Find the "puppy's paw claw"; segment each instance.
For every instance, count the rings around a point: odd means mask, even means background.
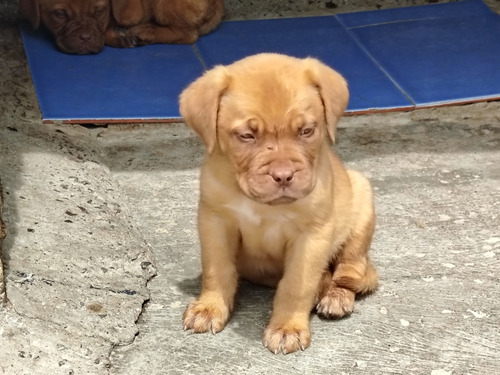
[[[339,318],[351,314],[354,308],[355,293],[350,290],[342,288],[335,287],[329,289],[320,299],[316,307],[317,312],[321,315],[328,318]]]
[[[308,327],[296,327],[292,326],[286,327],[280,327],[274,328],[272,322],[265,330],[263,338],[263,345],[273,353],[276,354],[280,353],[286,354],[294,352],[298,350],[305,350],[310,344],[310,331]]]
[[[189,304],[186,309],[183,316],[184,330],[191,330],[196,333],[210,332],[215,334],[221,331],[225,326],[229,317],[229,310],[225,306],[221,307],[214,304],[205,303],[197,299]]]

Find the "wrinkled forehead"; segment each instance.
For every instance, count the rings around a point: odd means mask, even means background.
[[[83,12],[94,10],[95,7],[107,6],[109,4],[109,0],[93,0],[79,1],[71,0],[73,1],[61,0],[41,0],[40,3],[43,6],[52,9],[64,9]]]
[[[249,74],[231,78],[229,87],[221,98],[219,114],[229,127],[232,123],[235,127],[240,122],[255,118],[259,119],[269,126],[285,126],[297,118],[307,122],[320,121],[322,114],[322,104],[320,95],[316,87],[306,80],[306,77],[289,75],[284,72],[263,72],[259,74]]]

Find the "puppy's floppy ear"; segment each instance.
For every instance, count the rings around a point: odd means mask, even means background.
[[[209,153],[212,152],[217,142],[217,121],[220,98],[229,85],[230,78],[226,68],[223,66],[217,66],[206,73],[188,86],[180,95],[180,112],[187,125],[194,129],[197,134],[201,137]]]
[[[305,60],[306,68],[306,73],[311,81],[318,89],[323,103],[328,134],[333,143],[335,141],[336,125],[343,114],[347,106],[349,98],[349,93],[347,83],[343,77],[337,72],[314,58],[309,58]]]
[[[34,29],[38,28],[40,24],[40,8],[38,0],[19,0],[19,8],[21,15],[27,19],[32,25]]]

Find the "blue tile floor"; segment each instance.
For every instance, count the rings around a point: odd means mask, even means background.
[[[40,31],[33,31],[27,23],[20,26],[27,57],[44,122],[90,123],[175,121],[180,119],[177,100],[179,92],[206,69],[218,64],[227,64],[249,55],[261,52],[277,52],[299,57],[314,56],[342,73],[349,83],[351,95],[347,113],[360,113],[411,109],[431,106],[500,99],[500,16],[494,13],[480,0],[466,0],[457,2],[328,16],[264,20],[226,21],[213,33],[201,38],[194,46],[180,45],[154,45],[132,49],[118,49],[107,47],[98,55],[76,56],[60,53],[48,35]]]

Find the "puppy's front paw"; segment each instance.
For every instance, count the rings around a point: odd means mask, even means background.
[[[276,324],[271,321],[264,332],[263,339],[263,345],[276,355],[281,352],[284,354],[295,352],[299,349],[304,350],[310,345],[311,337],[309,328],[307,322],[304,324],[299,324],[291,322],[284,324]]]
[[[214,302],[207,302],[200,300],[195,300],[188,305],[183,315],[184,330],[191,330],[196,333],[201,333],[210,331],[214,334],[221,331],[226,324],[229,318],[229,310],[223,303],[219,304]]]
[[[154,29],[151,25],[147,24],[143,24],[135,26],[130,28],[129,32],[134,42],[134,46],[143,46],[155,43],[155,33]]]
[[[330,287],[321,297],[316,307],[317,312],[325,317],[330,318],[339,318],[348,315],[353,312],[355,297],[355,293],[350,290],[344,288],[334,287]]]
[[[132,48],[136,46],[135,36],[131,34],[129,29],[122,27],[112,27],[107,30],[105,36],[107,45],[112,47],[119,48]]]

